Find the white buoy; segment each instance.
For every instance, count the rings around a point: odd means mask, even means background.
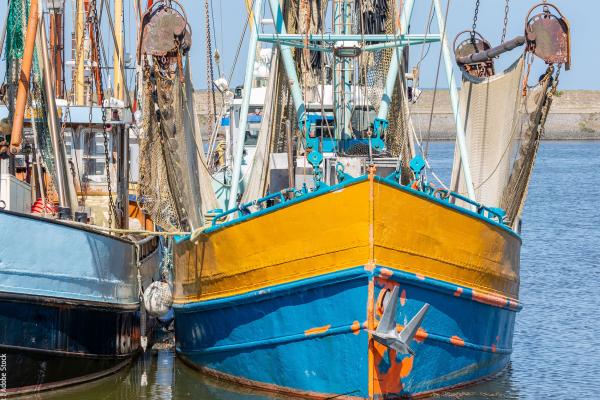
[[[171,289],[168,283],[160,281],[156,281],[146,288],[143,295],[144,299],[144,305],[147,312],[151,315],[156,317],[160,317],[167,314],[173,302],[173,297]]]

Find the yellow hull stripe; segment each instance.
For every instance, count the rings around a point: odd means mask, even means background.
[[[176,270],[175,303],[183,303],[221,298],[343,270],[360,265],[370,268],[375,264],[415,273],[491,293],[514,298],[518,298],[520,240],[509,232],[480,219],[379,181],[361,181],[331,192],[284,207],[214,231],[205,235],[196,243],[184,242],[175,246],[175,266]]]

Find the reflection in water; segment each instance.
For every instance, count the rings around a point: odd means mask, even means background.
[[[26,398],[40,400],[131,400],[135,399],[162,400],[189,399],[212,400],[266,400],[270,398],[224,386],[219,382],[205,377],[176,359],[174,350],[162,350],[149,352],[137,359],[131,366],[116,374],[92,383],[41,394]]]
[[[596,314],[600,306],[597,283],[600,272],[600,214],[597,209],[600,192],[600,142],[544,142],[541,148],[524,215],[523,234],[521,296],[524,308],[517,318],[512,365],[497,378],[471,387],[434,396],[439,399],[494,399],[548,398],[557,399],[588,398],[591,394],[600,392],[600,355],[597,336],[600,331],[600,321]],[[115,400],[149,399],[156,400],[186,399],[247,400],[264,400],[273,398],[245,391],[208,379],[176,359],[173,349],[147,353],[126,370],[96,382],[33,397],[42,400],[58,399]],[[448,179],[454,146],[449,143],[434,143],[430,150],[430,157],[437,174]]]

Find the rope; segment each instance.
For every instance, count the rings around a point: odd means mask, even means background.
[[[146,236],[159,236],[163,237],[182,236],[192,235],[196,232],[201,230],[205,230],[208,226],[197,229],[193,231],[175,231],[171,232],[159,231],[139,230],[133,229],[126,229],[107,227],[91,225],[74,221],[66,220],[62,221],[70,225],[79,226],[84,227],[103,232],[121,234],[125,235],[132,234]]]

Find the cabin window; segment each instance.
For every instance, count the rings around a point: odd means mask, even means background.
[[[73,158],[75,154],[74,153],[73,138],[72,131],[67,129],[64,132],[63,138],[65,145],[66,154],[69,159]]]
[[[103,131],[86,129],[81,131],[82,154],[81,155],[84,174],[88,181],[97,182],[106,182],[106,161]],[[108,148],[109,155],[112,153],[111,142],[109,139]]]
[[[335,124],[333,119],[329,119],[321,118],[322,119],[317,119],[312,122],[311,127],[311,137],[320,137],[331,138],[335,136]]]

